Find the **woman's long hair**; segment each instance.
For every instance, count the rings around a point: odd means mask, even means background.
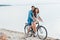
[[[38,9],[38,12],[37,13],[39,13],[39,9],[38,8],[35,8],[33,12],[35,17],[36,17],[36,13],[36,9]]]

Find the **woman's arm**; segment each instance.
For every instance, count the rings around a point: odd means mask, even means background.
[[[39,20],[43,22],[42,18],[40,17],[38,17],[38,21]]]
[[[40,14],[37,14],[37,18],[38,20],[43,22],[42,17],[41,19]]]

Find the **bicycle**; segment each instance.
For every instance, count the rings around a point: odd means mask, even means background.
[[[36,28],[37,28],[37,35],[39,38],[40,39],[45,40],[47,37],[47,31],[45,27],[41,25],[40,26],[38,21],[36,24],[38,24]],[[25,34],[27,34],[28,28],[29,24],[28,26],[28,23],[26,23],[24,29]],[[32,28],[31,27],[30,31],[32,34],[34,32]],[[45,34],[44,32],[45,30]],[[30,33],[30,35],[31,35],[31,34]]]

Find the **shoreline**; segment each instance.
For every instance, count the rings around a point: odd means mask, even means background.
[[[7,35],[7,39],[10,40],[18,40],[16,39],[20,40],[18,39],[24,40],[26,40],[22,38],[25,36],[23,32],[14,31],[5,29],[0,29],[0,32],[5,33]],[[29,37],[25,39],[27,40],[40,40],[40,39],[36,37],[37,38],[32,37]],[[47,37],[47,39],[45,40],[60,40],[56,38],[56,39],[51,37]],[[32,39],[32,38],[33,38],[34,39]]]

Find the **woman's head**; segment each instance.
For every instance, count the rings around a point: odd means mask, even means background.
[[[39,9],[37,8],[35,8],[33,12],[34,12],[34,16],[36,17],[36,13],[37,15],[39,13]]]
[[[34,12],[37,13],[39,13],[39,9],[37,8],[35,8]]]

